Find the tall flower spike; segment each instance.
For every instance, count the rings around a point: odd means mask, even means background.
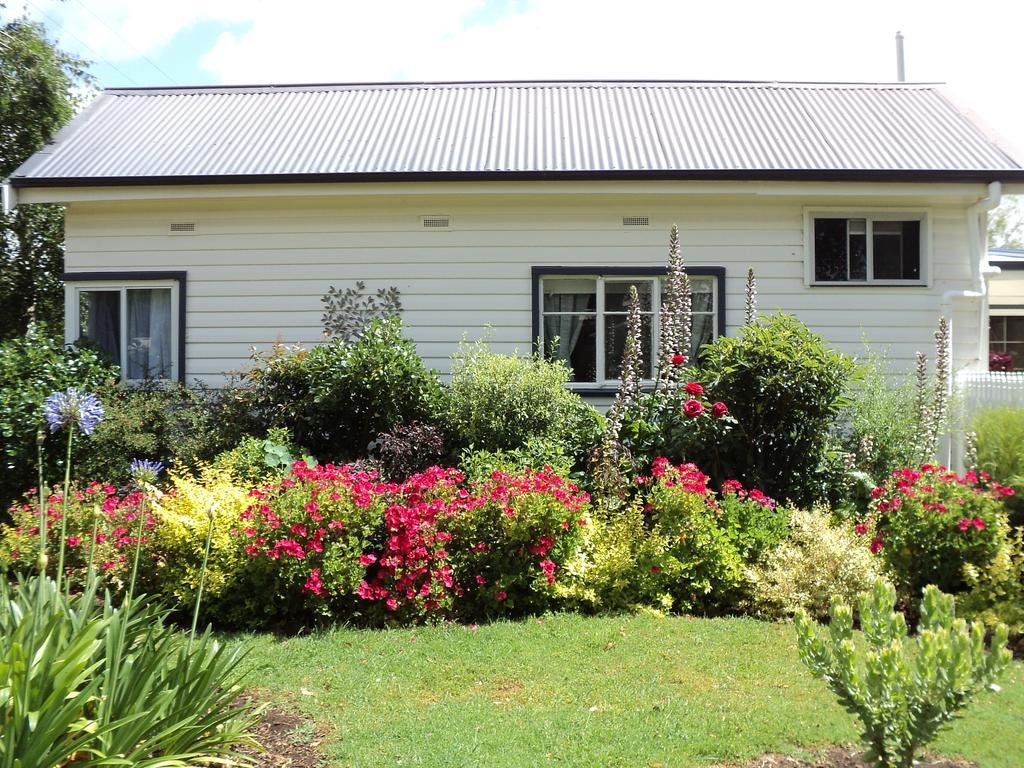
[[[685,264],[680,247],[678,226],[674,225],[670,232],[668,266],[662,292],[662,309],[660,313],[661,329],[659,335],[660,352],[659,357],[659,387],[667,388],[678,383],[681,376],[680,366],[673,363],[672,359],[678,355],[689,357],[690,353],[689,344],[691,321],[690,317],[691,301],[688,278],[685,272]]]
[[[44,403],[43,410],[44,417],[52,434],[63,428],[77,426],[82,433],[90,436],[105,415],[103,405],[95,395],[80,388],[70,387],[63,392],[56,392],[49,396]]]
[[[748,268],[745,292],[745,325],[751,325],[756,321],[757,289],[756,279],[752,268]]]
[[[951,377],[950,342],[950,332],[948,319],[940,316],[937,330],[935,334],[936,354],[936,367],[933,404],[932,408],[933,412],[935,439],[944,430],[948,414]]]
[[[616,398],[611,407],[606,425],[605,440],[606,447],[617,445],[622,422],[626,411],[639,394],[643,365],[642,322],[638,292],[635,286],[630,286],[627,304],[627,333],[623,354],[620,381]]]

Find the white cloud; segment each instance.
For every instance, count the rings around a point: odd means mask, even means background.
[[[373,2],[350,0],[66,0],[24,0],[66,20],[67,30],[114,62],[127,62],[142,53],[150,57],[197,21],[223,22],[241,27],[223,32],[200,61],[213,83],[365,81],[369,80],[619,78],[810,80],[893,80],[895,75],[894,34],[900,28],[906,36],[907,72],[909,79],[948,81],[963,100],[1024,152],[1024,102],[1017,86],[1019,30],[1024,28],[1024,3],[990,1],[983,12],[972,13],[960,3],[878,0],[842,4],[802,0],[709,2],[690,0],[535,0],[502,6],[499,0],[377,0]],[[93,13],[118,31],[120,38],[97,21]]]

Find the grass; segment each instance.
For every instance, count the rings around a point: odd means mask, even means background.
[[[324,746],[331,766],[580,766],[707,766],[770,752],[801,753],[824,744],[856,740],[853,718],[836,705],[823,683],[813,680],[798,661],[792,627],[746,619],[663,618],[654,615],[602,618],[560,615],[521,623],[498,623],[474,629],[458,626],[380,631],[339,629],[308,636],[280,639],[267,635],[245,636],[258,689],[265,698],[297,711],[332,730]],[[1016,767],[1024,750],[1024,665],[1015,664],[1000,694],[986,693],[936,745],[938,752],[973,759],[985,768]]]

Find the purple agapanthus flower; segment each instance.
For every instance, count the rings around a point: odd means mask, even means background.
[[[164,470],[164,466],[162,462],[145,459],[134,459],[130,464],[130,472],[133,479],[139,484],[154,484],[160,473]]]
[[[63,392],[56,392],[48,397],[44,403],[43,412],[51,432],[56,432],[64,427],[77,426],[82,433],[90,436],[104,417],[104,407],[97,396],[80,388],[70,387]]]

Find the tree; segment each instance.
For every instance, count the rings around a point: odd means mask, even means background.
[[[41,148],[70,119],[92,80],[85,69],[85,62],[59,49],[47,38],[43,26],[27,19],[14,19],[0,23],[0,178],[6,178],[34,152]],[[51,328],[59,328],[63,317],[62,273],[64,252],[63,210],[62,206],[37,204],[21,207],[9,214],[0,213],[0,304],[5,310],[0,316],[0,340],[23,335],[31,314]]]
[[[990,248],[1024,248],[1024,207],[1019,196],[1006,196],[1000,206],[990,213],[988,227],[988,239]]]

